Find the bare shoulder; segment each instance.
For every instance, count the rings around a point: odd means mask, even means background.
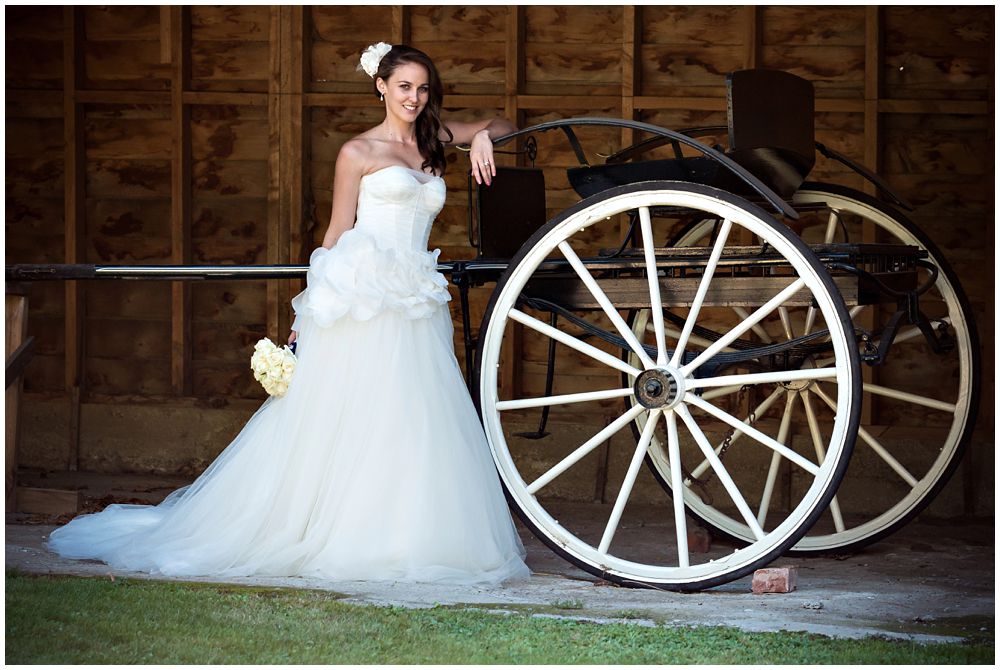
[[[346,161],[353,164],[358,164],[363,167],[365,163],[369,162],[376,150],[371,140],[361,135],[346,141],[342,146],[338,155],[338,163],[342,161]]]

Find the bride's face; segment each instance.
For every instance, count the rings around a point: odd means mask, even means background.
[[[387,113],[398,117],[405,121],[415,122],[427,103],[429,95],[429,79],[427,71],[422,65],[415,63],[404,63],[397,66],[387,80],[380,80],[380,89],[384,95]]]

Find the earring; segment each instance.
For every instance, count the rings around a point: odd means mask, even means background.
[[[384,103],[384,93],[381,93],[380,96],[380,101],[383,101]]]

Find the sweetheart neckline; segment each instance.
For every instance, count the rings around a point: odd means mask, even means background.
[[[414,173],[422,175],[426,177],[430,177],[431,179],[425,182],[420,182],[423,184],[431,183],[435,179],[443,180],[443,177],[412,168],[408,166],[395,164],[393,165],[389,165],[362,176],[361,179],[372,176],[379,173],[392,168],[399,168]]]

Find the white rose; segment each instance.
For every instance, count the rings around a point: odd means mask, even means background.
[[[274,346],[268,338],[263,338],[257,342],[254,347],[255,351],[260,351],[268,349],[270,344],[272,348]]]
[[[283,396],[287,392],[288,388],[288,384],[283,382],[279,382],[275,384],[275,394],[279,397]]]
[[[366,48],[360,59],[359,68],[365,71],[370,77],[374,77],[377,72],[381,60],[393,47],[385,42],[380,42]]]
[[[275,367],[280,368],[282,365],[284,357],[280,351],[272,351],[267,356],[267,360],[270,367]]]

